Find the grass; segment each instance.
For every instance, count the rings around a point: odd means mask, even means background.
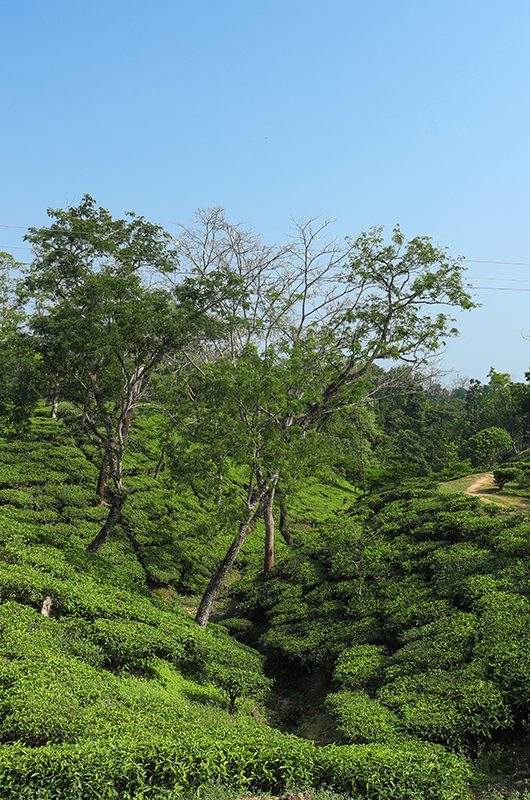
[[[440,484],[440,488],[441,490],[453,493],[464,493],[468,490],[470,486],[483,476],[486,473],[475,473],[454,480],[446,481]]]

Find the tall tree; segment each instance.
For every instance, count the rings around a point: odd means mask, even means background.
[[[198,609],[197,622],[206,626],[219,586],[260,514],[266,512],[270,524],[274,491],[294,452],[303,453],[309,442],[337,411],[360,404],[381,386],[373,380],[373,366],[379,362],[396,360],[417,369],[426,363],[445,337],[457,334],[443,306],[471,309],[473,304],[462,280],[462,265],[424,236],[407,241],[398,227],[387,242],[379,227],[343,244],[327,239],[327,223],[308,222],[298,225],[292,242],[276,256],[271,267],[263,266],[244,301],[252,311],[241,326],[241,314],[234,315],[234,330],[229,343],[219,342],[216,377],[221,369],[226,382],[224,397],[231,411],[223,407],[223,414],[232,427],[237,419],[247,443],[247,460],[254,482],[245,519],[227,554],[212,577]],[[271,567],[271,535],[267,539],[266,569]]]
[[[123,471],[130,430],[140,405],[146,396],[154,373],[168,354],[183,349],[201,326],[204,314],[200,309],[200,290],[177,277],[178,264],[173,238],[160,227],[132,213],[121,219],[114,219],[108,211],[98,207],[92,197],[86,196],[77,207],[47,212],[53,221],[48,227],[32,228],[26,238],[33,245],[35,257],[24,283],[36,302],[31,324],[45,368],[53,376],[62,398],[78,410],[78,422],[91,441],[98,446],[102,461],[99,484],[107,470],[111,489],[111,501],[108,516],[100,532],[88,546],[89,551],[96,552],[104,544],[119,519],[126,494]]]
[[[30,415],[39,397],[41,376],[38,356],[31,338],[28,333],[26,323],[26,315],[17,294],[16,288],[20,267],[11,255],[3,252],[0,255],[0,371],[2,378],[0,382],[0,427],[4,433],[18,432],[26,425]]]
[[[498,372],[492,367],[488,374],[488,383],[483,384],[477,380],[471,380],[466,399],[467,435],[471,436],[486,428],[499,427],[508,431],[512,439],[512,447],[515,454],[519,453],[527,445],[530,434],[530,390],[527,384],[512,382],[509,374]]]

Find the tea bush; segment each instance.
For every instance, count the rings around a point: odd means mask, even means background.
[[[344,515],[356,495],[345,483],[327,487],[313,480],[292,505],[305,530],[267,579],[255,580],[255,568],[262,561],[260,532],[252,539],[240,563],[243,575],[234,596],[234,621],[200,630],[183,608],[195,606],[195,598],[179,599],[172,590],[158,596],[146,589],[145,564],[151,576],[187,592],[199,590],[233,533],[226,519],[215,527],[213,514],[190,489],[152,478],[156,450],[141,431],[127,463],[128,494],[122,525],[95,558],[85,552],[107,511],[93,502],[99,456],[91,447],[78,448],[59,422],[38,416],[30,441],[3,441],[0,469],[0,797],[10,800],[185,798],[222,786],[229,792],[283,793],[287,788],[312,788],[318,798],[364,798],[368,800],[460,800],[467,797],[468,764],[445,748],[411,736],[446,742],[456,748],[485,739],[522,718],[527,701],[520,688],[525,671],[523,627],[509,621],[509,600],[499,617],[488,601],[510,580],[524,583],[525,524],[477,524],[473,503],[414,488],[371,499],[355,517]],[[282,657],[296,680],[297,670],[320,670],[335,689],[326,702],[345,740],[356,744],[322,746],[269,728],[259,707],[272,683],[265,673],[263,655],[230,637],[226,628],[263,645],[271,663]],[[480,570],[471,571],[469,552],[457,551],[462,588],[450,583],[451,564],[439,554],[464,543],[482,551]],[[453,692],[438,674],[442,687],[406,683],[423,675],[432,676],[436,659],[442,659],[446,676],[464,675]],[[444,704],[457,729],[451,740],[438,719],[429,728],[421,711],[437,702]],[[52,597],[52,617],[46,618],[39,613],[45,596]],[[509,637],[518,641],[519,655],[509,654]],[[144,559],[141,566],[131,545],[131,534]],[[512,685],[502,677],[508,665],[514,671]],[[488,635],[489,624],[500,627],[496,638]]]
[[[478,622],[476,614],[456,610],[447,616],[425,625],[411,628],[405,632],[401,638],[404,644],[394,653],[387,671],[387,677],[403,674],[412,674],[430,669],[451,669],[469,661],[474,647]]]
[[[450,749],[476,754],[487,742],[507,736],[519,737],[530,710],[528,686],[530,642],[529,592],[530,580],[530,526],[525,515],[500,513],[465,497],[410,485],[369,497],[343,525],[314,527],[272,572],[251,589],[243,582],[233,590],[235,618],[245,617],[253,627],[242,634],[248,642],[258,638],[269,654],[270,662],[304,675],[307,668],[314,671],[323,685],[344,689],[328,696],[327,706],[343,734],[356,742],[383,735],[389,719],[401,734],[443,744]]]
[[[185,725],[179,743],[168,743],[154,740],[126,742],[95,742],[34,748],[12,745],[0,748],[0,793],[5,800],[28,800],[40,795],[50,800],[90,800],[102,797],[129,800],[141,797],[158,798],[190,788],[228,783],[240,792],[268,792],[293,787],[325,786],[366,800],[462,800],[467,797],[466,781],[468,774],[465,764],[454,756],[432,746],[411,743],[400,749],[379,745],[317,748],[309,742],[268,730],[251,730],[247,727],[217,729],[215,742],[207,732]]]
[[[455,748],[460,748],[471,745],[478,740],[491,738],[496,731],[509,728],[513,721],[513,717],[498,687],[493,683],[475,675],[473,671],[464,669],[458,672],[446,672],[439,670],[401,677],[381,688],[377,698],[396,714],[404,730],[413,736],[443,743]]]
[[[519,715],[527,716],[530,703],[530,687],[528,679],[530,672],[530,601],[525,597],[504,592],[492,592],[481,599],[477,605],[481,612],[479,629],[477,635],[476,655],[484,665],[486,673],[499,686],[511,705],[516,708]]]
[[[362,743],[387,742],[393,739],[398,735],[400,728],[399,719],[393,712],[376,700],[369,697],[368,693],[360,691],[352,692],[345,691],[328,695],[326,699],[326,706],[335,720],[338,729],[349,743]]]
[[[336,663],[333,675],[336,682],[343,687],[349,689],[357,689],[365,686],[381,676],[386,659],[383,647],[375,645],[355,645],[342,651]]]

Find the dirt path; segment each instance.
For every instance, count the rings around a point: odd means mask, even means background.
[[[518,510],[528,510],[530,507],[530,502],[523,498],[512,495],[505,495],[495,484],[493,478],[493,472],[476,475],[474,480],[464,491],[465,494],[479,497],[482,501],[501,506],[507,509]]]
[[[489,493],[496,489],[493,478],[493,473],[484,473],[479,475],[475,481],[465,489],[465,494],[472,495],[481,495]]]

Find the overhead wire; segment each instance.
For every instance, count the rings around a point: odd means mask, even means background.
[[[476,264],[530,267],[530,262],[516,261],[507,261],[465,258],[465,263]],[[530,287],[481,286],[471,284],[469,288],[476,290],[509,291],[518,291],[525,292],[530,291]],[[504,277],[474,276],[470,277],[471,280],[480,280],[517,283],[522,282],[530,282],[529,279],[512,279]],[[0,224],[1,229],[29,230],[27,226],[8,224]],[[8,246],[0,246],[0,250],[4,248],[7,250],[13,249],[20,250],[30,250],[30,245],[10,245]],[[32,262],[17,262],[23,266],[30,266]]]
[[[485,260],[480,260],[465,258],[465,262],[469,263],[486,264],[499,265],[522,266],[530,266],[530,262],[503,261]]]

